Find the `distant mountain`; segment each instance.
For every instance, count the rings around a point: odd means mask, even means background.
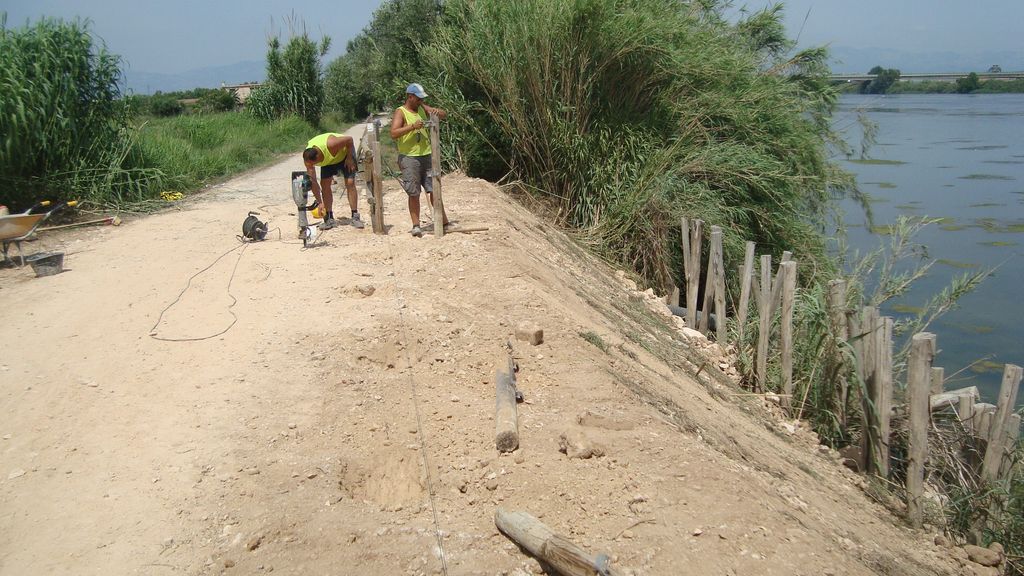
[[[948,52],[928,52],[924,53],[878,48],[855,48],[833,45],[830,49],[832,57],[831,67],[834,73],[846,73],[861,74],[866,73],[876,65],[886,68],[895,68],[907,73],[978,72],[983,72],[993,65],[999,65],[1003,71],[1024,71],[1024,52],[1016,51],[996,51],[967,54]]]
[[[137,94],[151,94],[158,91],[165,92],[184,90],[195,88],[217,88],[223,84],[237,84],[247,82],[262,82],[266,77],[266,62],[246,61],[228,65],[196,69],[174,74],[154,73],[133,70],[129,68],[124,71],[127,91]]]

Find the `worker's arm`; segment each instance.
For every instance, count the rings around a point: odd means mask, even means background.
[[[316,175],[315,163],[305,162],[306,171],[310,179],[313,193],[318,204],[322,203],[321,196],[321,189],[318,181]]]
[[[348,136],[341,137],[342,143],[347,149],[347,154],[344,160],[346,170],[350,173],[354,172],[356,168],[355,153],[356,155],[354,137]]]
[[[431,107],[424,104],[420,104],[425,110],[428,114],[428,115],[436,113],[441,120],[446,119],[447,113],[446,111],[440,108]]]
[[[417,120],[417,122],[411,125],[407,125],[405,119],[404,115],[400,109],[395,109],[390,131],[391,139],[397,139],[402,136],[421,128],[423,124],[421,120]]]

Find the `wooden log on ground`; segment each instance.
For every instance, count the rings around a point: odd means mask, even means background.
[[[831,325],[836,344],[837,352],[841,354],[842,349],[848,340],[848,328],[846,312],[846,281],[841,279],[836,279],[829,282],[827,300]],[[836,383],[839,389],[839,412],[838,416],[841,428],[845,429],[847,425],[846,417],[848,396],[848,383],[845,372],[840,369]]]
[[[696,220],[690,223],[689,238],[689,267],[686,272],[687,282],[687,326],[692,329],[698,329],[696,318],[700,277],[701,273],[701,253],[703,220]]]
[[[432,193],[433,203],[432,207],[433,209],[432,216],[434,223],[434,233],[436,238],[442,238],[445,232],[444,226],[445,214],[442,195],[441,172],[441,151],[439,141],[439,129],[440,121],[436,113],[430,113],[431,162],[432,164],[431,170],[433,177],[433,188]]]
[[[740,301],[736,313],[738,333],[738,339],[741,346],[744,340],[745,324],[749,307],[752,277],[754,267],[755,243],[751,241],[747,241],[745,248],[744,264],[740,268],[739,276],[741,281],[740,292]]]
[[[499,452],[511,452],[519,448],[519,441],[514,360],[509,352],[500,352],[497,359],[495,375],[496,397],[496,414],[495,418],[496,436],[496,447]]]
[[[548,527],[528,513],[506,511],[500,508],[495,511],[495,524],[500,531],[531,554],[564,576],[622,576],[622,572],[611,566],[607,555],[592,556],[578,546],[562,536],[555,533]]]
[[[713,276],[714,292],[714,309],[716,313],[716,341],[724,347],[727,337],[727,322],[723,244],[723,236],[722,229],[718,226],[713,226],[711,237],[713,257],[708,264]]]
[[[970,404],[977,402],[980,397],[978,388],[974,386],[967,387],[937,394],[932,394],[929,401],[931,411],[935,412],[951,406],[955,407],[961,412],[960,416],[963,420],[963,408],[964,396],[970,399]]]
[[[907,370],[907,390],[910,420],[907,477],[907,514],[910,524],[917,529],[922,525],[922,505],[925,463],[928,451],[928,441],[927,436],[930,417],[929,399],[931,388],[931,366],[935,352],[935,334],[923,332],[913,335]]]
[[[1005,433],[1010,416],[1014,410],[1022,375],[1022,367],[1012,364],[1006,364],[998,398],[996,412],[992,419],[990,430],[992,431],[982,465],[981,477],[983,481],[991,482],[996,481],[1001,464],[1006,438]]]
[[[756,372],[759,389],[763,391],[767,390],[767,358],[771,321],[772,265],[770,255],[762,255],[760,262],[760,272],[761,278],[758,302],[759,318],[759,328],[756,361]]]
[[[782,262],[780,266],[783,273],[782,280],[783,287],[781,293],[782,303],[781,316],[781,357],[783,398],[792,417],[792,397],[794,389],[793,376],[793,321],[796,281],[796,262],[792,261]]]

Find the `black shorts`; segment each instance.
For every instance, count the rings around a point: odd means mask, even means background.
[[[356,168],[351,172],[347,171],[345,167],[345,162],[342,161],[335,164],[321,166],[320,171],[320,178],[323,179],[332,178],[341,173],[343,174],[345,179],[354,179],[357,171],[358,173],[358,165],[356,162]]]

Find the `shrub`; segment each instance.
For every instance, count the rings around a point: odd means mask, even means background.
[[[225,112],[234,110],[238,104],[238,100],[237,93],[233,90],[211,90],[199,96],[198,106],[202,111],[209,112]]]
[[[17,209],[45,196],[54,199],[78,197],[102,202],[114,195],[140,196],[149,183],[160,178],[160,172],[135,168],[129,154],[133,139],[133,130],[118,87],[121,79],[120,59],[95,43],[85,22],[44,19],[20,29],[8,29],[5,15],[0,20],[0,180],[6,193],[5,202]]]
[[[283,51],[278,37],[270,38],[267,56],[267,82],[250,95],[247,108],[254,117],[266,120],[277,118],[287,114],[299,115],[312,125],[318,125],[323,111],[324,96],[320,60],[329,51],[330,37],[325,37],[317,45],[303,29],[301,34],[294,33]]]
[[[160,117],[169,117],[178,115],[184,112],[185,107],[175,96],[163,94],[158,92],[147,99],[147,105],[146,110],[150,115]]]

